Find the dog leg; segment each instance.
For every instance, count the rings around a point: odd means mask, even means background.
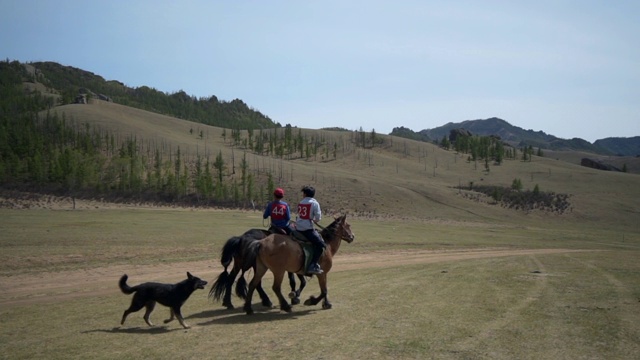
[[[143,317],[148,326],[152,327],[153,325],[150,320],[150,315],[154,309],[156,302],[154,301],[150,301],[146,303],[146,311],[144,316]]]
[[[181,313],[180,308],[174,308],[176,309],[172,309],[172,313],[173,313],[180,323],[185,329],[189,329],[190,327],[184,320]]]
[[[121,325],[124,325],[126,318],[126,317],[132,312],[128,309],[124,311],[121,321]]]
[[[139,299],[135,294],[130,306],[127,310],[124,311],[121,321],[121,325],[124,325],[126,319],[128,315],[134,312],[138,311],[144,307],[144,303],[141,303]]]
[[[174,313],[173,309],[170,309],[170,318],[165,320],[164,321],[165,325],[166,324],[174,320],[175,316],[174,318]]]

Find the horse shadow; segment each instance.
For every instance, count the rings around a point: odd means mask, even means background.
[[[185,316],[184,315],[185,320],[188,319],[192,319],[207,318],[227,315],[235,313],[243,312],[241,308],[228,309],[226,308],[219,308],[221,309],[207,310],[203,311]]]
[[[209,310],[189,316],[191,318],[211,318],[210,320],[198,323],[197,325],[202,326],[232,324],[250,324],[262,322],[269,322],[295,319],[302,316],[305,316],[313,312],[317,311],[317,309],[307,309],[295,310],[290,313],[283,312],[276,307],[272,308],[256,309],[253,315],[247,315],[242,308],[214,310]]]

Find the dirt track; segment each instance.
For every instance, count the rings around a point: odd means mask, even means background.
[[[174,263],[164,265],[142,266],[123,265],[81,270],[4,277],[0,278],[0,306],[5,307],[25,304],[52,303],[65,299],[108,295],[119,291],[116,284],[120,276],[125,273],[129,274],[131,284],[148,281],[170,282],[184,279],[187,270],[207,281],[213,280],[222,269],[220,265],[210,260],[205,261]],[[546,254],[553,254],[575,252],[581,250],[554,249],[516,250],[494,249],[442,251],[400,251],[336,256],[332,272],[369,268],[392,267],[413,264],[445,262],[484,258]]]

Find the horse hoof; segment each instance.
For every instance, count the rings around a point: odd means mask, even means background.
[[[286,312],[288,313],[291,313],[292,312],[292,308],[291,307],[287,305],[288,306],[283,306],[282,305],[281,310]]]
[[[250,307],[245,306],[244,308],[244,312],[245,311],[247,315],[252,315],[254,313],[252,308],[249,306]]]
[[[262,305],[267,308],[272,308],[273,306],[274,305],[270,302],[263,302]]]
[[[332,304],[328,303],[324,303],[322,306],[323,309],[330,309],[332,308]]]
[[[292,298],[291,301],[291,305],[296,305],[300,304],[300,299],[296,297],[294,298]]]
[[[223,304],[223,306],[230,310],[235,308],[234,307],[233,305],[229,303],[230,304]]]
[[[291,291],[288,295],[289,298],[292,299],[296,298],[296,293],[293,291]]]
[[[306,306],[310,306],[314,304],[312,302],[311,299],[308,299],[306,301],[305,299],[304,305]]]

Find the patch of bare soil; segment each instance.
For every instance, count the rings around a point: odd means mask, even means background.
[[[122,265],[80,270],[0,277],[0,307],[53,303],[66,299],[111,295],[120,291],[117,284],[121,275],[128,274],[130,286],[146,281],[168,282],[176,282],[185,278],[188,271],[211,283],[222,270],[221,265],[211,260],[204,261],[176,263],[148,266]],[[438,251],[397,251],[347,255],[337,255],[334,259],[333,272],[372,268],[395,267],[406,265],[458,261],[472,259],[500,257],[566,253],[580,251],[564,249],[524,249],[520,250],[506,249],[475,249],[473,250]]]

